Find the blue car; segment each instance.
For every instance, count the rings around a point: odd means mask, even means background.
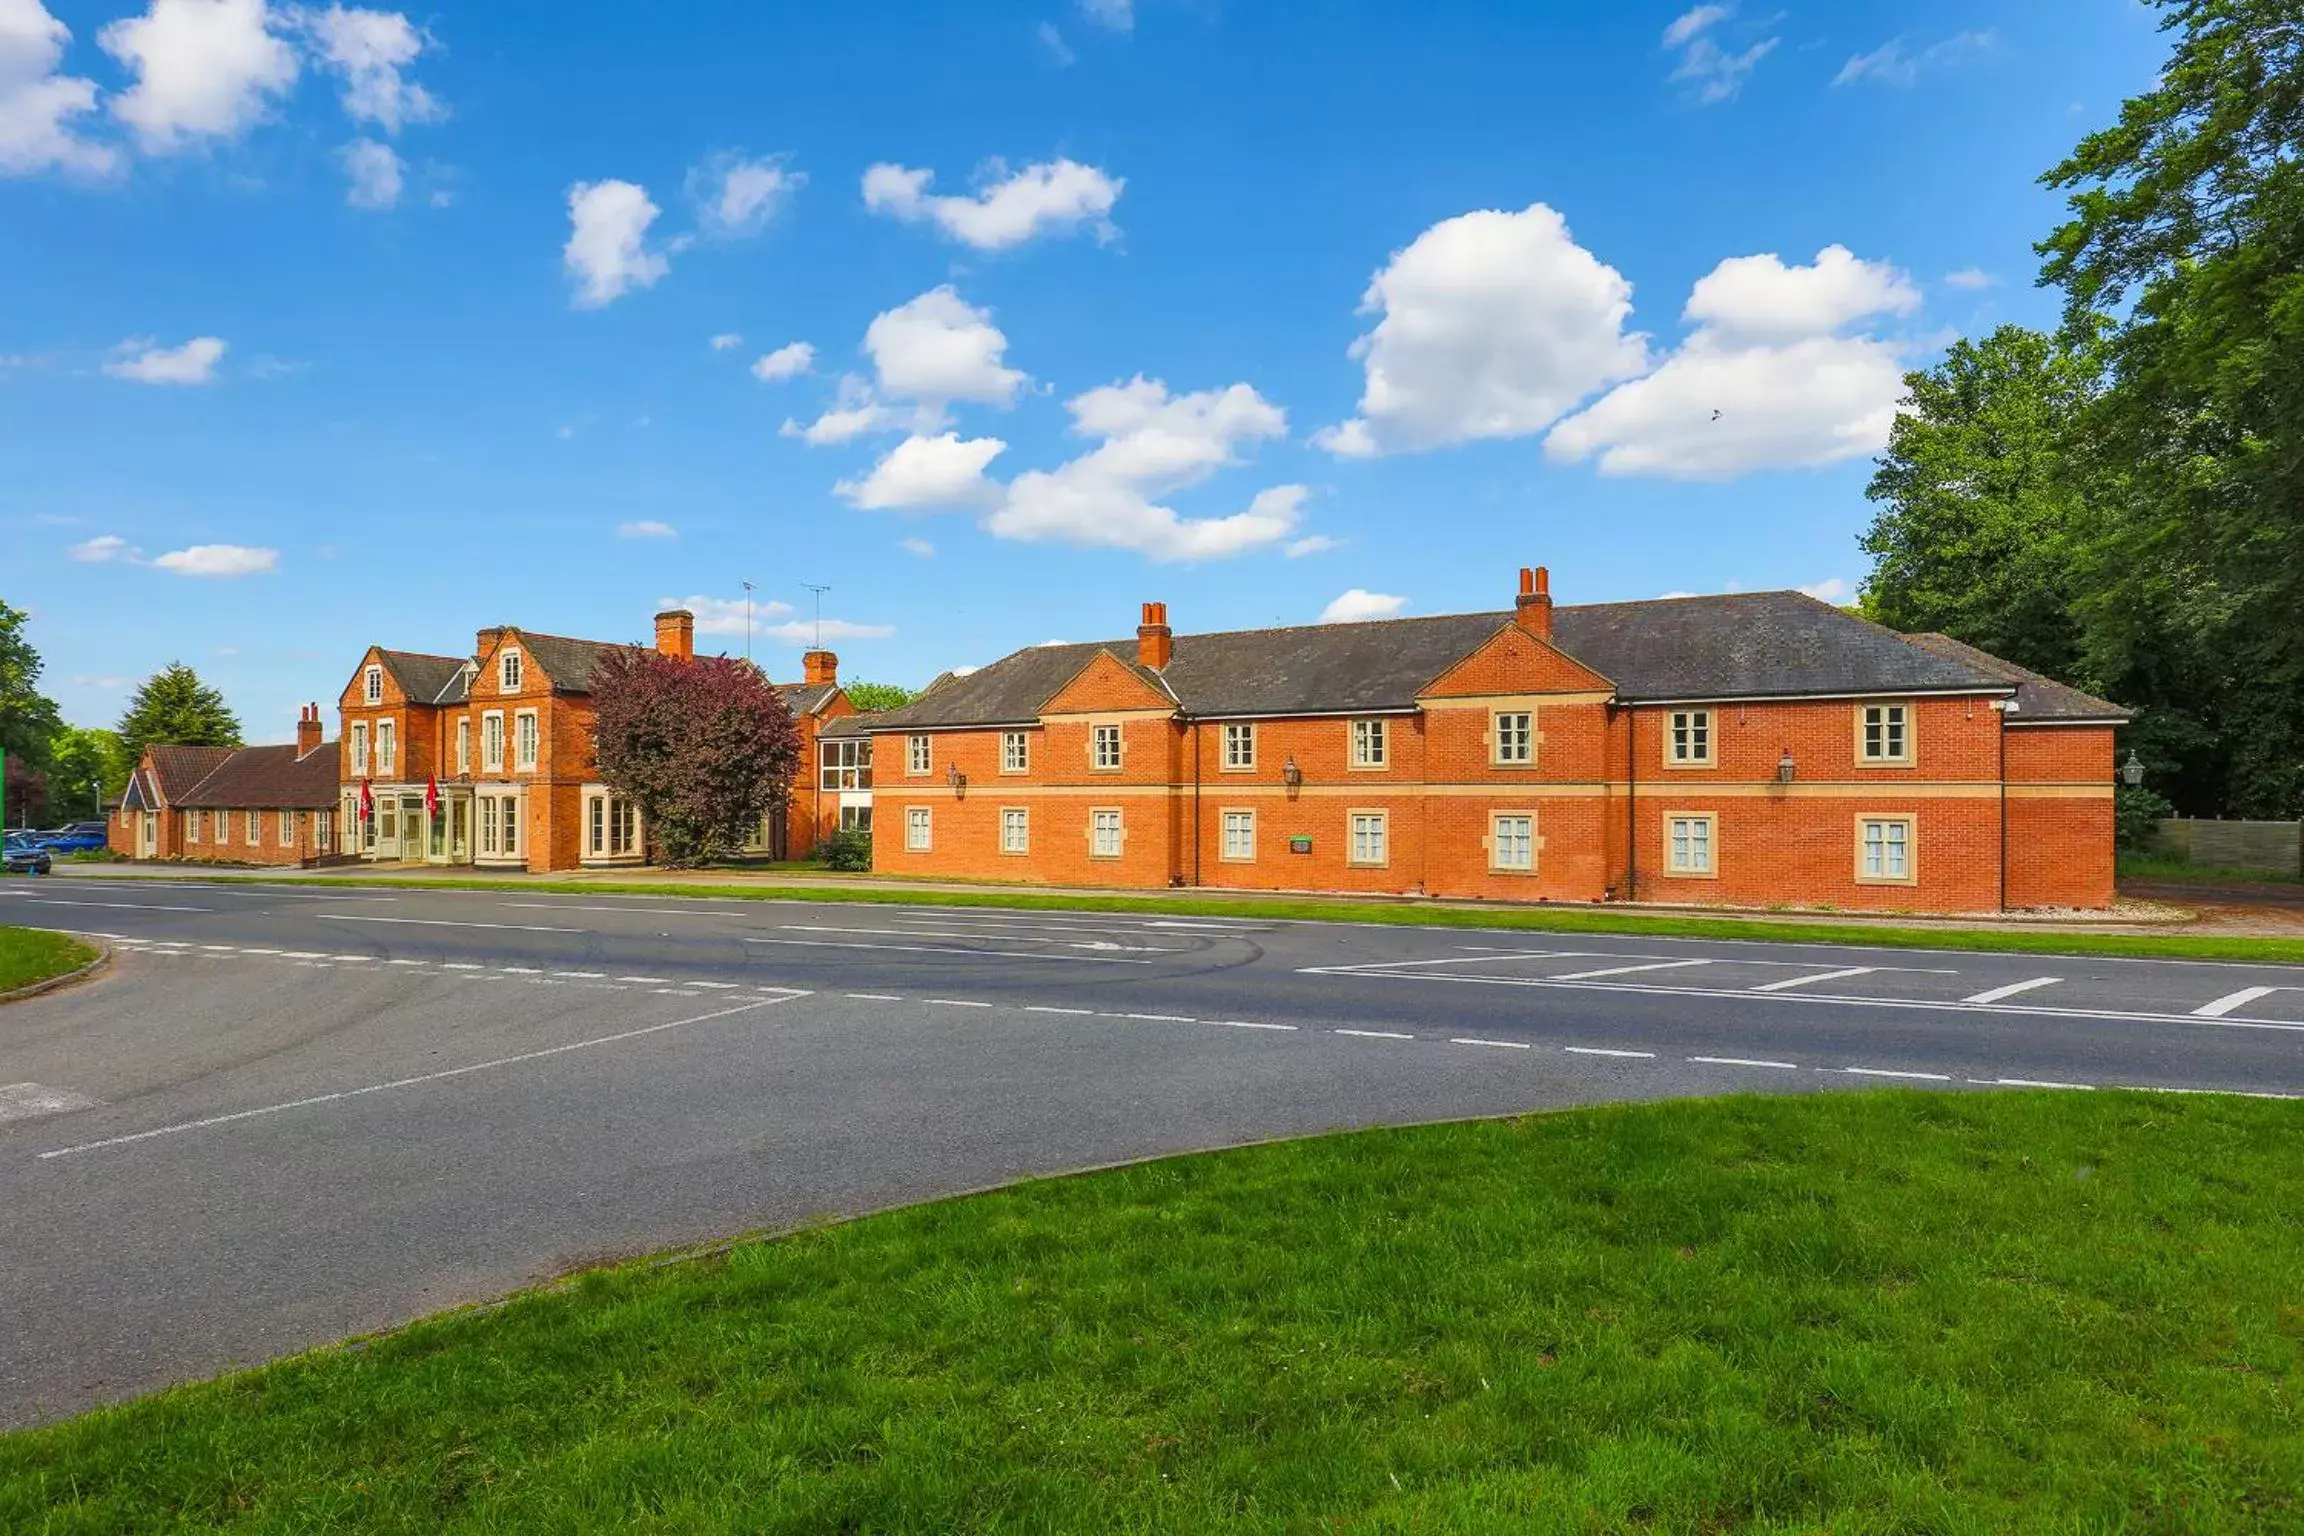
[[[56,830],[31,834],[40,845],[57,854],[96,850],[108,846],[108,825],[101,821],[80,821]]]
[[[31,836],[23,833],[8,833],[5,840],[4,862],[0,864],[8,874],[21,873],[43,875],[50,874],[52,867],[52,856],[48,849],[34,842]]]

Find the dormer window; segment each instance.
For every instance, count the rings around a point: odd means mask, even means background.
[[[365,703],[372,705],[381,703],[383,692],[383,669],[378,665],[370,665],[365,670],[363,680],[363,695]]]
[[[505,693],[517,693],[523,685],[523,657],[521,652],[515,649],[508,649],[501,654],[499,662],[500,674],[499,690]]]

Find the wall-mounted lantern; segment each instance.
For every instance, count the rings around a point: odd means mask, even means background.
[[[1282,769],[1282,778],[1287,790],[1292,794],[1301,789],[1304,776],[1301,768],[1292,755],[1286,759]]]
[[[948,763],[945,780],[956,798],[963,797],[967,783],[967,777],[958,767],[956,763]]]
[[[1796,775],[1796,761],[1787,746],[1783,752],[1777,765],[1777,776],[1779,783],[1788,785],[1794,782]]]
[[[2120,770],[2120,776],[2126,787],[2133,789],[2141,787],[2145,776],[2145,767],[2132,749],[2127,760]]]

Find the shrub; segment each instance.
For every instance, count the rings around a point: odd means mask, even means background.
[[[2153,850],[2158,840],[2158,821],[2174,815],[2174,806],[2168,799],[2147,788],[2122,786],[2117,789],[2115,798],[2116,842],[2120,849],[2140,852]]]
[[[855,828],[844,828],[837,831],[825,842],[824,863],[828,869],[847,872],[869,871],[872,866],[872,839],[869,831]]]

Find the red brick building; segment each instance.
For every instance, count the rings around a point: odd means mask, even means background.
[[[333,744],[323,741],[319,707],[314,703],[300,713],[296,743],[238,749],[155,744],[146,748],[111,816],[110,848],[127,856],[148,859],[178,859],[281,866],[313,864],[333,855],[337,841],[337,759]]]
[[[340,810],[346,853],[378,862],[458,864],[543,871],[640,865],[647,859],[647,839],[638,808],[599,779],[594,749],[593,669],[617,645],[495,625],[477,632],[472,655],[461,657],[370,648],[341,693]],[[804,658],[805,680],[779,689],[799,728],[803,750],[785,819],[766,818],[751,852],[772,856],[805,854],[838,809],[824,807],[813,770],[817,731],[852,710],[837,681],[837,657],[815,650]],[[694,655],[694,620],[687,610],[669,610],[655,616],[656,649],[681,658]]]
[[[1793,591],[1554,608],[1543,570],[1524,571],[1513,611],[1200,635],[1173,635],[1163,604],[1147,604],[1135,639],[1023,650],[868,722],[877,760],[875,867],[881,871],[1075,885],[1357,891],[1518,900],[1625,901],[1951,911],[2108,905],[2113,891],[2113,734],[2123,710],[1940,636],[1903,636]]]

